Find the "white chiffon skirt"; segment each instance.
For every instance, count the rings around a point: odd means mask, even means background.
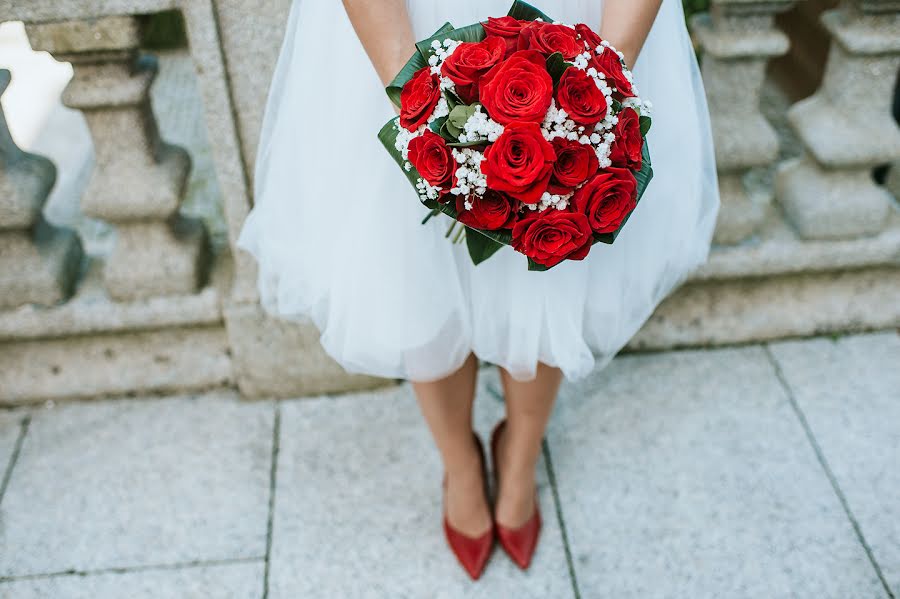
[[[648,318],[658,303],[707,257],[719,204],[714,158],[704,89],[685,25],[680,0],[665,0],[633,72],[641,95],[653,103],[653,125],[648,138],[655,176],[636,210],[613,245],[596,244],[584,261],[563,263],[546,272],[528,272],[526,258],[507,247],[477,267],[472,264],[464,244],[453,244],[443,237],[450,221],[444,214],[420,225],[428,209],[421,205],[406,178],[375,137],[380,127],[395,114],[340,2],[295,0],[268,98],[255,170],[255,203],[237,244],[255,256],[259,266],[259,289],[265,310],[283,318],[313,321],[320,331],[323,348],[349,372],[422,381],[439,379],[459,368],[469,354],[504,367],[518,380],[532,379],[538,362],[561,368],[568,379],[577,379],[607,364]],[[507,13],[512,0],[407,0],[417,39],[425,39],[447,20],[459,27]],[[535,0],[534,4],[556,20],[600,26],[601,3],[596,0]]]

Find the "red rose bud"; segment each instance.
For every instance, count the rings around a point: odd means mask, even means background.
[[[456,166],[450,149],[443,138],[427,128],[423,135],[416,137],[409,141],[408,152],[409,161],[426,181],[433,187],[442,187],[443,191],[447,191]]]
[[[476,43],[469,42],[460,44],[453,53],[442,64],[442,74],[454,82],[457,95],[468,105],[478,99],[479,82],[484,74],[504,58],[506,46],[502,38],[492,37]]]
[[[509,16],[505,16],[500,18],[489,17],[487,21],[482,24],[488,38],[497,37],[502,39],[505,44],[504,59],[516,51],[520,32],[523,27],[529,23],[526,21],[521,21]]]
[[[639,115],[633,108],[627,107],[618,114],[618,122],[613,131],[615,139],[611,147],[610,158],[613,166],[627,168],[638,171],[642,169],[642,153],[643,139],[641,135]]]
[[[474,228],[488,230],[509,229],[514,223],[517,216],[510,198],[503,194],[489,189],[484,196],[472,195],[467,197],[457,196],[456,200],[457,218],[461,223]],[[467,201],[470,207],[466,207]]]
[[[557,101],[560,107],[564,109],[572,120],[578,124],[587,127],[592,127],[605,118],[608,108],[607,100],[593,78],[583,71],[570,67],[563,72],[558,85],[557,94]]]
[[[566,259],[571,260],[581,260],[587,255],[591,247],[593,240],[590,224],[584,214],[549,208],[542,212],[536,212],[517,222],[512,229],[512,245],[514,249],[526,255],[534,261],[547,267],[551,267]]]
[[[610,233],[615,231],[620,227],[622,222],[635,207],[637,202],[637,186],[635,178],[631,171],[619,168],[608,168],[595,175],[591,180],[577,191],[573,197],[573,203],[576,211],[586,214],[592,230],[597,233]]]
[[[514,121],[541,123],[551,103],[553,91],[553,82],[546,69],[546,59],[538,52],[530,50],[514,52],[509,58],[493,67],[480,81],[480,100],[492,119],[501,124],[505,125]]]
[[[595,67],[598,71],[604,74],[608,85],[614,89],[614,96],[621,99],[635,96],[631,84],[625,76],[621,60],[616,52],[610,48],[606,48],[601,54],[593,56],[589,64]]]
[[[581,23],[574,26],[576,31],[590,50],[593,56],[597,47],[601,45],[602,39],[598,34],[585,24]]]
[[[552,143],[557,156],[553,169],[548,189],[551,194],[564,195],[573,191],[575,187],[583,183],[596,173],[599,167],[599,162],[596,154],[592,146],[583,144],[577,141],[560,138],[555,138]]]
[[[548,55],[558,52],[567,60],[572,60],[577,55],[583,53],[585,49],[583,42],[577,39],[577,33],[574,29],[565,26],[534,21],[522,29],[518,42],[518,50],[535,50],[543,54]]]
[[[547,189],[556,156],[552,145],[544,139],[539,125],[534,123],[514,122],[506,126],[503,134],[492,144],[486,148],[484,154],[485,158],[481,166],[489,187],[495,190],[505,192],[512,197],[528,204],[536,204]]]
[[[436,75],[430,73],[430,67],[425,67],[417,71],[414,75],[402,88],[400,97],[401,101],[400,124],[408,130],[414,131],[426,123],[441,97],[440,78]]]

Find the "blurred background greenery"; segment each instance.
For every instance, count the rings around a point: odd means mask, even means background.
[[[183,18],[179,11],[174,10],[155,14],[144,17],[143,29],[144,45],[150,49],[162,50],[183,47],[187,44],[186,30]],[[686,17],[689,18],[692,14],[708,10],[710,0],[682,0]]]
[[[696,13],[708,11],[710,0],[682,0],[684,8],[685,16],[687,18]]]

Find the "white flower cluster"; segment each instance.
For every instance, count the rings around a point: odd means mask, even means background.
[[[486,176],[481,172],[481,164],[485,159],[483,153],[471,148],[452,148],[452,154],[454,159],[459,166],[455,172],[456,180],[456,186],[450,189],[450,193],[454,195],[469,195],[473,193],[483,197],[487,190]],[[470,205],[466,201],[466,208],[470,209]]]
[[[450,39],[446,39],[441,42],[437,40],[432,41],[431,46],[433,53],[429,58],[430,72],[434,75],[440,76],[440,89],[443,90],[455,91],[455,83],[449,78],[442,76],[441,71],[442,64],[448,57],[452,55],[462,42]],[[433,117],[445,116],[446,114]]]
[[[486,113],[482,112],[482,106],[477,104],[475,112],[466,120],[463,129],[464,132],[459,136],[460,143],[484,139],[491,143],[495,142],[504,131],[504,127],[498,123],[489,118]]]
[[[422,178],[418,178],[416,185],[416,188],[420,198],[423,201],[427,199],[436,200],[440,197],[441,188],[432,186]]]
[[[551,207],[561,210],[566,209],[569,205],[574,192],[563,195],[552,194],[546,191],[541,197],[538,203],[535,204],[525,205],[529,210],[541,212]]]
[[[615,135],[610,131],[619,120],[609,109],[604,120],[597,124],[592,131],[588,131],[584,126],[578,125],[569,118],[565,110],[557,107],[553,100],[542,125],[542,132],[546,140],[551,141],[557,138],[563,138],[593,147],[601,168],[606,168],[611,164],[609,160],[611,146],[615,139]]]
[[[431,73],[440,75],[441,64],[463,43],[457,40],[445,39],[443,41],[433,40],[431,46],[433,53],[428,60],[431,67]]]
[[[427,121],[428,124],[439,118],[449,115],[450,111],[449,104],[446,98],[442,96],[439,100],[433,112],[429,117]]]
[[[404,160],[408,160],[408,147],[411,140],[419,135],[421,131],[410,131],[400,125],[398,120],[395,124],[395,128],[398,132],[395,142],[395,149],[402,154],[401,155]]]

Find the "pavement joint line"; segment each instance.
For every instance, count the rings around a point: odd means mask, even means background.
[[[551,489],[553,495],[555,511],[560,528],[567,565],[573,592],[575,599],[582,599],[577,579],[576,571],[567,533],[567,529],[562,510],[556,478],[548,442],[544,439],[542,442],[542,449]]]
[[[560,528],[570,581],[575,599],[582,599],[579,588],[565,522],[563,515],[558,491],[556,478],[548,443],[546,439],[542,439],[542,451],[545,461],[545,467],[554,501],[554,510]],[[496,400],[503,402],[503,394],[491,384],[486,384],[486,389]]]
[[[19,423],[19,431],[10,457],[6,466],[2,480],[0,483],[0,505],[1,505],[12,476],[13,471],[16,465],[26,437],[30,427],[31,419],[30,414],[23,417]]]
[[[837,479],[827,460],[802,409],[796,399],[794,392],[783,371],[780,364],[772,351],[769,343],[764,343],[763,347],[766,354],[796,416],[800,423],[821,467],[830,483],[859,541],[885,592],[890,599],[897,599],[889,585],[880,566],[877,561],[869,544],[866,540],[861,527],[851,508],[847,499],[841,488]]]
[[[281,400],[275,402],[272,442],[269,489],[266,543],[262,599],[268,599],[272,543],[274,528],[274,518],[275,496],[277,485],[277,471],[280,448],[281,416]]]
[[[51,572],[5,576],[0,577],[0,584],[12,582],[76,576],[83,577],[108,574],[124,574],[154,571],[164,571],[181,570],[213,566],[222,566],[255,563],[263,560],[265,556],[254,556],[250,557],[205,560],[195,560],[184,562],[139,565],[102,568],[82,570],[74,569]]]

